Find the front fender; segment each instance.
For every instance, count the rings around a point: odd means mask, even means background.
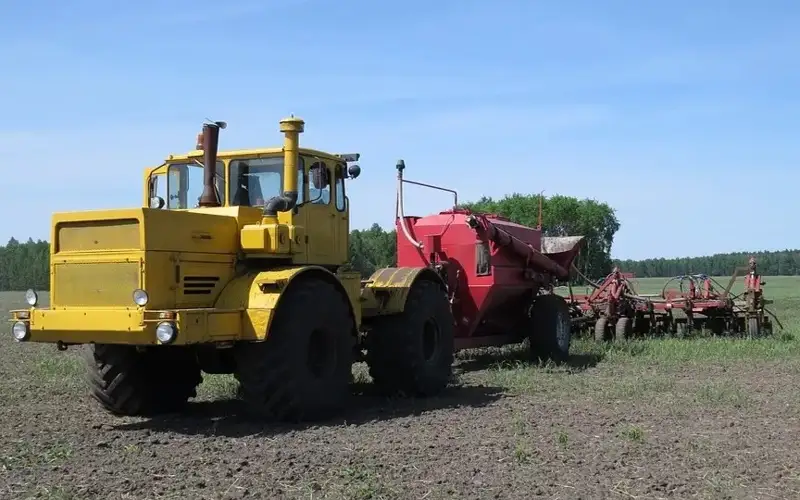
[[[291,266],[262,271],[253,271],[233,279],[222,291],[215,305],[219,309],[238,309],[242,311],[241,331],[239,336],[240,340],[266,340],[275,311],[279,307],[281,297],[290,289],[292,284],[302,279],[318,279],[326,281],[337,287],[341,293],[347,296],[345,288],[335,274],[319,266]],[[348,301],[350,305],[350,314],[354,316],[352,302]]]

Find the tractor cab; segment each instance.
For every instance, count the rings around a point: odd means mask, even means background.
[[[334,154],[298,146],[295,138],[303,129],[302,121],[291,118],[281,124],[289,134],[289,142],[282,147],[241,150],[217,151],[217,135],[221,126],[206,125],[197,139],[196,150],[180,155],[169,155],[162,165],[145,171],[144,206],[160,210],[185,210],[236,216],[244,225],[259,221],[267,224],[278,224],[290,229],[296,246],[305,257],[294,256],[294,262],[338,266],[347,261],[349,242],[349,205],[344,180],[357,178],[361,169],[356,163],[360,154]],[[243,235],[244,240],[256,243],[247,236]],[[207,133],[215,136],[209,142]],[[207,169],[205,163],[215,166]]]
[[[280,148],[218,152],[214,185],[219,206],[226,207],[237,206],[264,207],[269,199],[282,196],[284,189],[284,155]],[[298,188],[296,208],[306,203],[328,205],[334,200],[339,211],[346,209],[347,200],[344,183],[345,179],[355,179],[360,173],[360,168],[356,163],[360,154],[332,154],[300,148],[297,172],[297,184]],[[161,166],[146,170],[145,205],[150,208],[174,210],[200,208],[200,199],[203,192],[204,165],[201,151],[182,155],[170,155]]]

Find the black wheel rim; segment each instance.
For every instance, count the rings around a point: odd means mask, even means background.
[[[309,338],[307,365],[310,372],[316,378],[324,378],[333,374],[336,364],[336,356],[335,345],[327,331],[317,329],[312,332]]]
[[[423,326],[422,337],[423,356],[425,361],[428,362],[436,358],[439,349],[440,331],[438,325],[435,320],[431,318],[426,321]]]

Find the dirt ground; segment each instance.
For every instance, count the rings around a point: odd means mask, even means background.
[[[757,359],[726,358],[714,363],[676,362],[636,352],[576,356],[571,368],[530,367],[518,362],[518,351],[467,353],[458,362],[458,383],[443,397],[426,401],[386,400],[355,394],[353,410],[339,420],[316,426],[269,427],[240,418],[237,401],[224,397],[233,390],[229,379],[211,376],[187,415],[154,419],[116,418],[104,413],[85,396],[77,352],[58,353],[52,346],[17,345],[6,337],[0,340],[0,498],[218,499],[227,498],[352,498],[356,499],[519,498],[603,499],[608,498],[800,498],[800,416],[800,363],[768,354]]]

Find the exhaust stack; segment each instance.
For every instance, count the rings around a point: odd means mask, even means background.
[[[226,122],[221,122],[205,123],[198,141],[198,147],[204,150],[204,168],[203,191],[199,199],[199,207],[218,207],[222,205],[217,195],[215,183],[218,148],[219,130],[227,127]]]

